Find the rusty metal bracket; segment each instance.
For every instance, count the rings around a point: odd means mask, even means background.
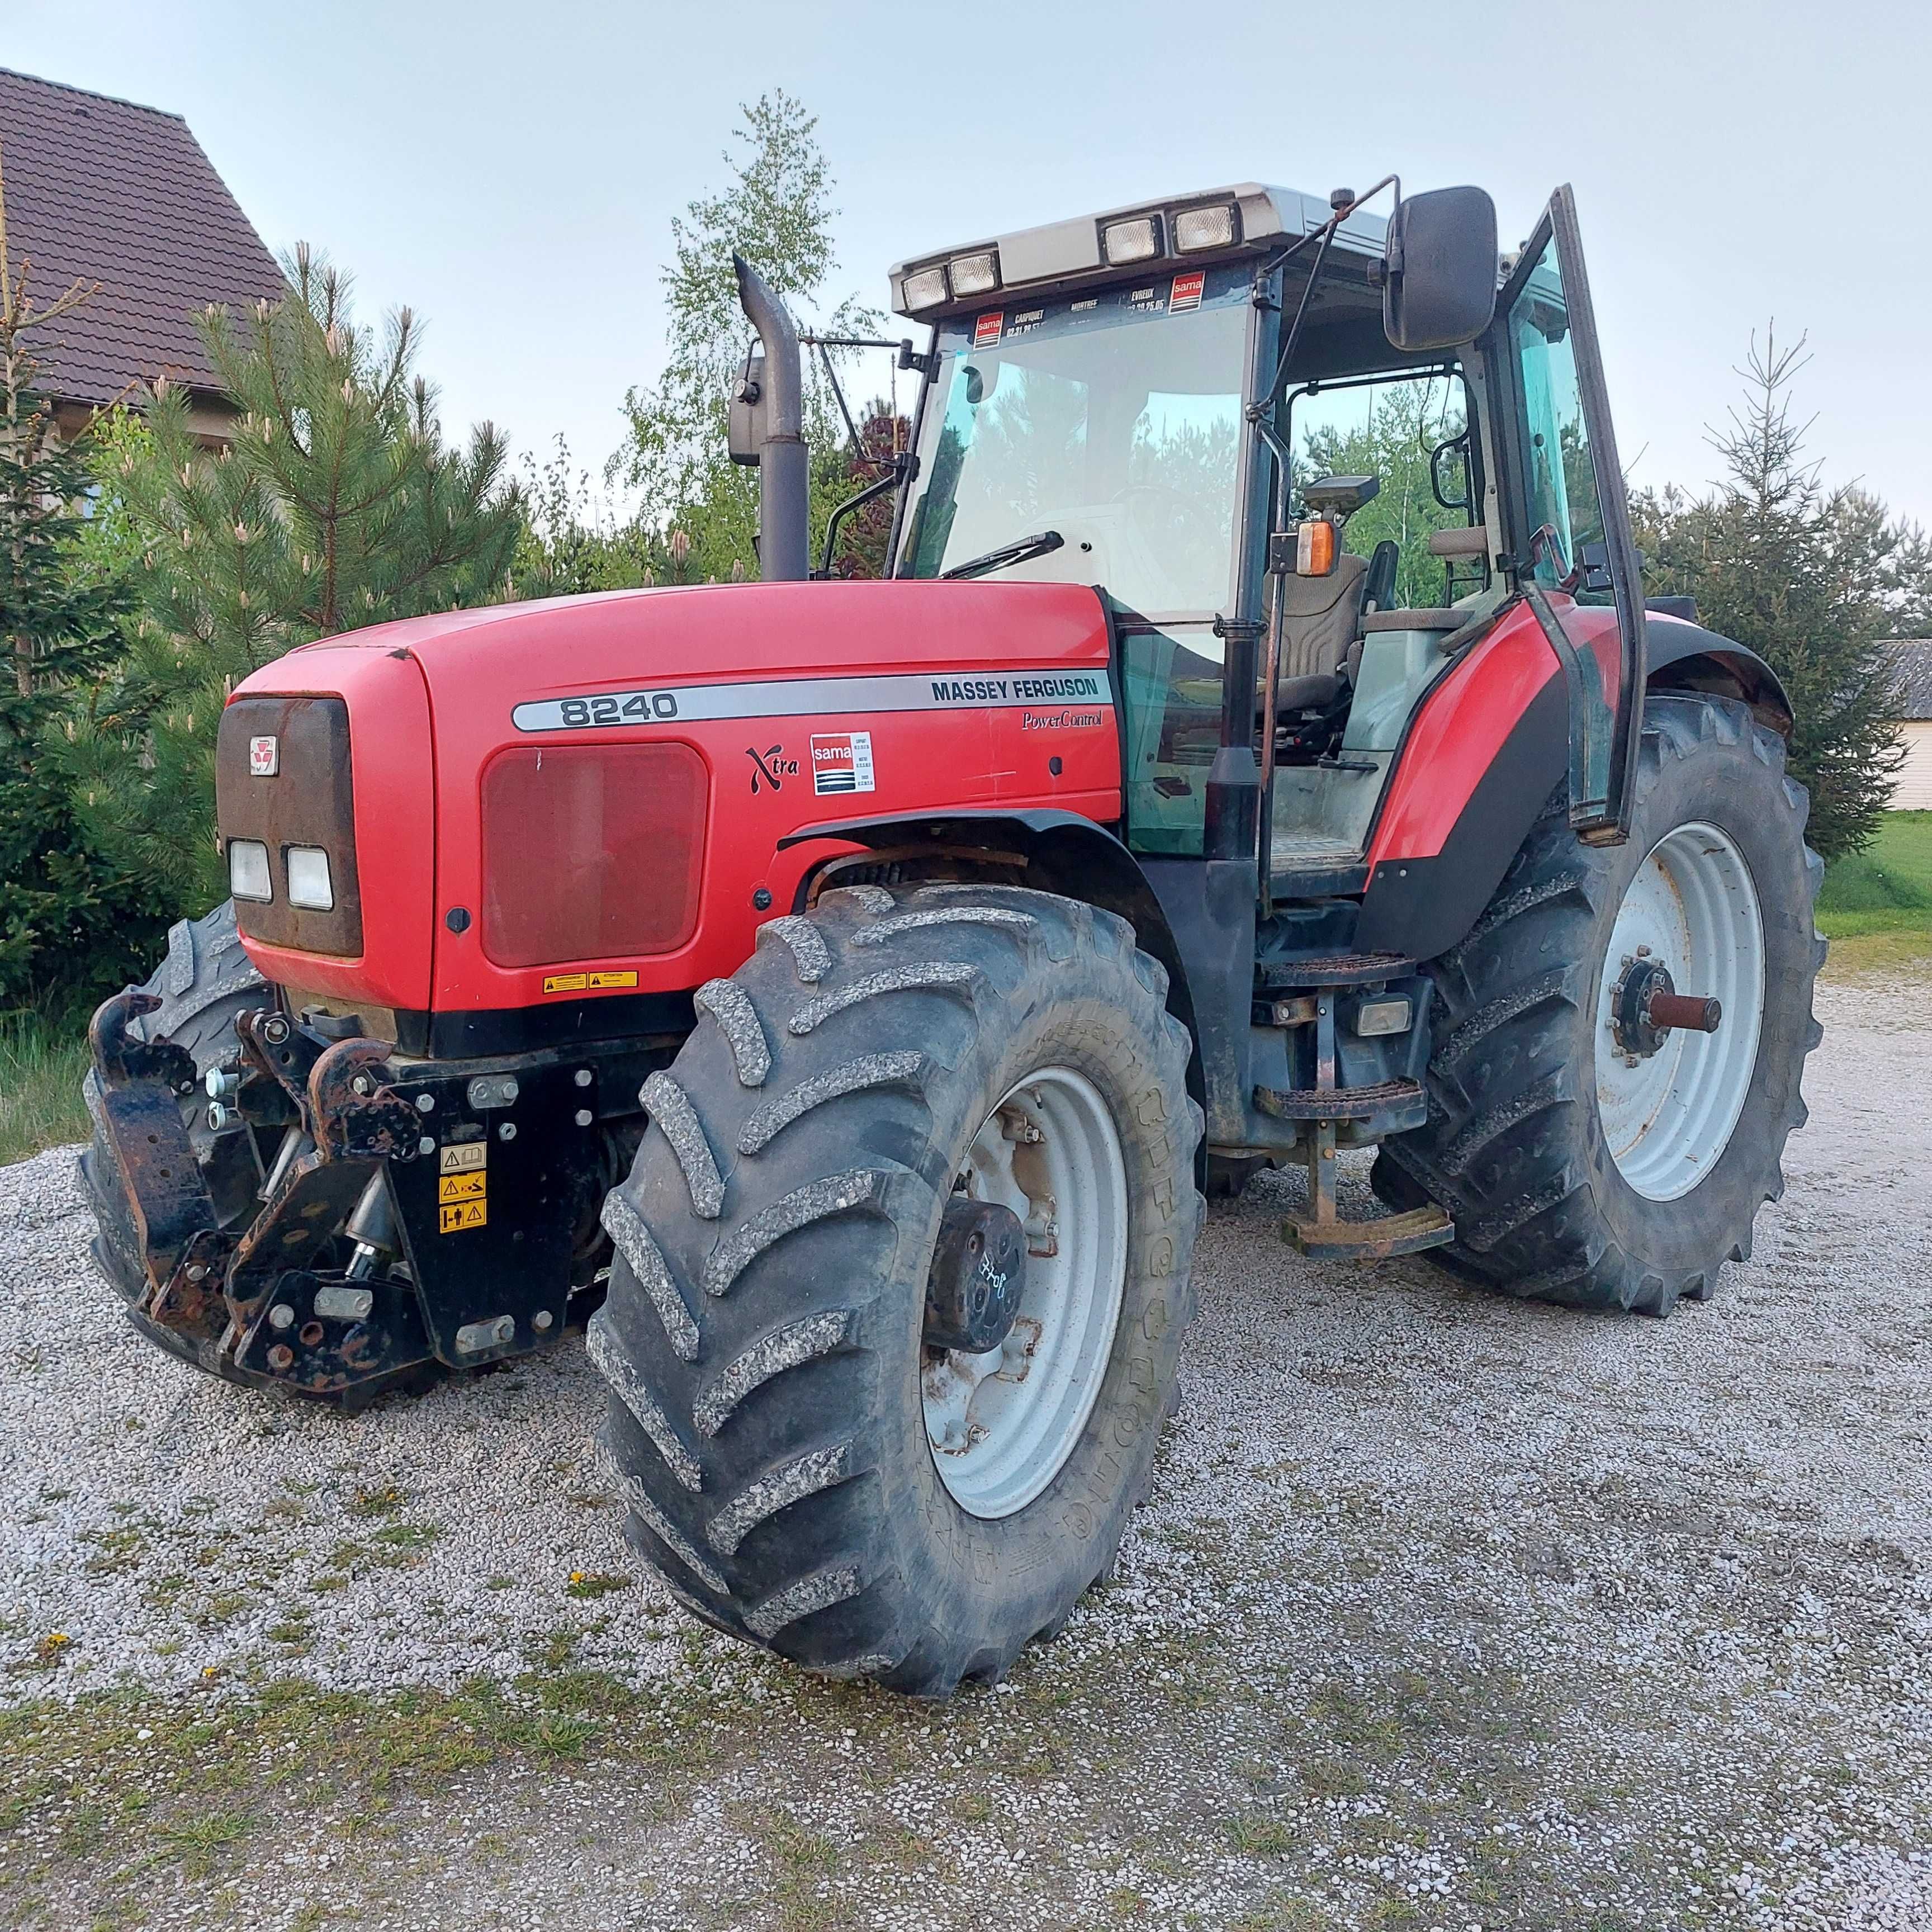
[[[235,1021],[235,1030],[242,1042],[244,1058],[258,1072],[281,1088],[299,1112],[305,1107],[308,1076],[322,1052],[311,1037],[292,1023],[286,1015],[271,1008],[243,1012]]]
[[[163,1003],[158,997],[130,988],[106,1000],[95,1012],[89,1026],[89,1045],[104,1085],[124,1085],[142,1080],[158,1080],[179,1097],[194,1093],[199,1081],[191,1055],[166,1039],[146,1042],[130,1036],[127,1030],[134,1020],[159,1010]]]
[[[330,1046],[317,1058],[310,1072],[307,1098],[312,1133],[326,1160],[416,1160],[424,1127],[417,1107],[385,1081],[388,1048],[380,1041],[353,1037]]]

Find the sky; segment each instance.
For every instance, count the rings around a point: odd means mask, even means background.
[[[622,392],[659,367],[670,218],[719,182],[739,104],[782,86],[814,112],[837,185],[836,297],[850,291],[883,308],[890,262],[931,248],[1195,188],[1254,178],[1322,194],[1399,172],[1406,190],[1472,181],[1494,195],[1506,247],[1526,236],[1554,184],[1575,185],[1623,460],[1635,483],[1703,486],[1719,468],[1706,433],[1736,400],[1754,331],[1810,343],[1795,398],[1828,483],[1860,480],[1900,512],[1932,526],[1932,382],[1925,368],[1932,286],[1932,12],[1919,0],[1756,0],[1558,6],[1544,0],[1300,9],[1235,0],[988,0],[939,10],[860,0],[837,4],[622,5],[590,0],[342,0],[304,8],[206,0],[0,0],[0,64],[181,112],[272,249],[307,239],[352,271],[368,311],[407,302],[428,324],[421,367],[441,388],[447,430],[488,417],[527,450],[563,434],[578,462],[595,470],[621,439]]]

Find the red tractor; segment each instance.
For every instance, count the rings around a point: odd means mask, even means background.
[[[1469,188],[1362,206],[1243,184],[992,238],[895,268],[896,308],[930,326],[911,450],[901,464],[886,581],[809,581],[799,340],[784,310],[741,263],[745,306],[763,341],[732,407],[734,453],[761,466],[760,582],[502,606],[387,625],[294,651],[234,692],[218,740],[218,812],[234,903],[175,934],[155,978],[106,1004],[93,1023],[96,1254],[144,1334],[224,1378],[342,1401],[547,1349],[586,1320],[637,1546],[698,1616],[818,1670],[928,1694],[1003,1672],[1110,1564],[1172,1410],[1203,1196],[1289,1162],[1309,1177],[1288,1241],[1324,1258],[1428,1252],[1463,1281],[1591,1310],[1666,1314],[1746,1252],[1801,1102],[1818,964],[1804,794],[1783,773],[1790,706],[1765,662],[1642,595],[1570,194],[1559,190],[1520,255],[1499,262],[1492,204]],[[1364,425],[1404,424],[1400,476],[1360,467]],[[1336,1178],[1342,1150],[1372,1148],[1374,1205]]]

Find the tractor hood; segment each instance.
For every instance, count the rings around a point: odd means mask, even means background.
[[[1106,820],[1118,817],[1120,770],[1106,615],[1094,590],[1075,585],[897,580],[672,587],[486,608],[388,624],[298,649],[248,680],[231,699],[218,760],[222,836],[248,842],[256,897],[236,900],[243,940],[266,977],[310,994],[390,1012],[502,1010],[597,994],[682,993],[742,961],[760,917],[789,910],[799,878],[836,846],[784,842],[819,824],[932,810],[1047,805]],[[328,908],[300,902],[320,868],[326,854]]]

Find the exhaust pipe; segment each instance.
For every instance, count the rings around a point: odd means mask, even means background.
[[[742,256],[733,255],[741,304],[764,345],[761,392],[752,405],[760,497],[758,550],[760,578],[766,581],[803,580],[808,576],[808,455],[802,432],[802,388],[800,352],[794,322],[773,291]]]

